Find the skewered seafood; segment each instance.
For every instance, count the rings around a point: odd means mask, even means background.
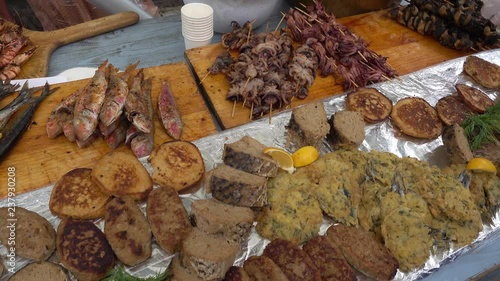
[[[448,1],[440,0],[436,1],[424,0],[412,0],[409,5],[402,5],[400,1],[393,1],[389,12],[389,16],[401,24],[424,35],[432,36],[440,42],[443,46],[460,50],[470,50],[492,48],[498,47],[500,43],[500,35],[496,30],[495,25],[489,20],[484,18],[481,14],[481,8],[483,4],[481,1]]]
[[[313,5],[307,6],[305,11],[298,9],[291,9],[286,13],[285,18],[295,41],[310,45],[317,54],[319,61],[318,67],[322,76],[332,75],[336,78],[337,82],[342,84],[345,90],[361,87],[389,79],[397,75],[396,71],[391,68],[387,63],[385,58],[377,54],[368,48],[368,43],[356,35],[346,26],[338,22],[333,14],[328,14],[320,1],[315,1]]]

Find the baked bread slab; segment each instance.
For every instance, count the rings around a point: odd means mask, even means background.
[[[402,133],[416,138],[427,139],[434,139],[441,135],[443,127],[443,125],[437,114],[437,112],[428,102],[421,98],[413,97],[408,97],[399,100],[394,106],[391,115],[393,121]]]
[[[146,212],[148,221],[149,221],[152,233],[156,241],[162,249],[171,254],[178,252],[183,239],[188,235],[192,228],[189,220],[189,216],[178,194],[174,188],[164,186],[154,189],[150,194],[147,201]]]
[[[181,193],[186,190],[191,190],[192,186],[200,182],[205,172],[204,160],[198,148],[194,144],[187,141],[169,141],[158,146],[151,154],[148,159],[153,169],[152,178],[155,183],[161,186],[166,186],[174,188],[177,192]]]
[[[51,213],[61,218],[66,218],[71,217],[77,219],[93,219],[103,217],[106,203],[111,199],[110,195],[103,192],[99,186],[94,181],[92,177],[92,169],[86,168],[76,168],[63,175],[54,185],[49,202],[49,208]]]
[[[152,253],[152,235],[149,223],[138,205],[133,199],[125,197],[116,197],[106,205],[104,233],[118,259],[126,265],[131,266],[136,265],[144,261],[150,257]]]
[[[465,60],[463,67],[464,71],[477,82],[483,86],[488,88],[495,89],[500,89],[500,66],[485,60],[476,56],[468,56]]]
[[[15,209],[15,241],[16,255],[37,261],[42,261],[49,258],[56,248],[56,232],[53,226],[47,219],[36,213],[18,206]],[[2,207],[0,210],[0,220],[2,223],[0,229],[0,243],[10,248],[9,244],[9,238],[11,234],[11,230],[9,227],[9,219],[14,218],[10,215],[12,211],[9,207]]]
[[[105,277],[106,273],[115,265],[115,258],[114,253],[104,234],[92,221],[86,220],[63,219],[60,223],[57,230],[57,252],[61,263],[67,269],[80,281],[95,281],[100,280]]]
[[[369,123],[374,123],[382,121],[388,118],[392,111],[393,105],[392,101],[379,91],[374,88],[360,88],[355,91],[347,94],[346,97],[346,104],[348,109],[361,113],[365,121]]]
[[[70,279],[66,271],[62,266],[50,262],[44,261],[39,262],[34,262],[27,265],[19,270],[12,276],[7,280],[12,281],[38,281],[42,280],[59,281],[69,281]]]
[[[330,129],[323,103],[319,102],[312,102],[293,109],[289,123],[286,127],[287,131],[288,140],[299,148],[305,146],[313,146],[320,150],[324,139]]]
[[[330,127],[330,131],[327,137],[328,142],[331,144],[334,149],[357,149],[362,142],[364,141],[365,137],[365,122],[361,113],[356,111],[338,111],[333,114],[329,120]]]
[[[103,192],[107,194],[120,197],[129,196],[136,200],[145,200],[153,187],[153,182],[149,174],[143,165],[135,156],[130,153],[119,151],[113,151],[106,154],[98,160],[92,170],[92,179],[96,182]]]

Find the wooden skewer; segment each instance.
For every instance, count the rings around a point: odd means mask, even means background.
[[[205,76],[200,80],[199,85],[201,85],[205,79],[209,76],[210,72],[207,72]]]
[[[251,108],[249,118],[251,121],[253,118],[253,114],[254,104],[252,101]]]
[[[357,52],[362,58],[365,62],[368,62],[365,56],[358,50]]]
[[[249,82],[251,78],[252,77],[248,77],[244,85],[243,86],[241,92],[240,90],[240,95],[242,95],[242,94]],[[245,97],[242,105],[242,109],[245,105],[246,101],[246,97]]]
[[[285,13],[281,12],[282,14],[282,16],[278,24],[275,29],[276,32],[279,28],[279,27],[283,21],[286,15]]]
[[[305,11],[297,7],[294,8],[311,19],[321,24],[323,22],[318,19],[313,17]]]
[[[236,105],[236,98],[233,102],[232,113],[231,112],[231,117],[234,118],[235,109]]]
[[[272,112],[272,103],[270,103],[269,106],[269,124],[271,124]]]

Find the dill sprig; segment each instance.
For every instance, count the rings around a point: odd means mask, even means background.
[[[128,273],[123,265],[118,265],[120,266],[115,267],[108,271],[108,272],[105,278],[100,281],[163,281],[168,279],[166,278],[170,276],[170,274],[169,267],[162,272],[157,273],[156,275],[145,278],[142,278],[136,277]]]
[[[467,117],[461,124],[464,129],[465,133],[470,145],[472,150],[480,149],[484,144],[489,143],[498,143],[498,135],[500,135],[500,102],[497,102],[494,106],[488,107],[484,114],[472,114]]]

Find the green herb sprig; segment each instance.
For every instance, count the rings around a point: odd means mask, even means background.
[[[105,278],[100,281],[163,281],[168,280],[167,278],[171,276],[169,268],[166,269],[162,272],[157,273],[156,275],[145,278],[142,278],[136,277],[128,273],[123,265],[119,265],[119,266],[113,268],[109,270]]]
[[[488,107],[484,114],[472,114],[467,117],[460,125],[464,128],[465,134],[468,140],[472,150],[480,149],[484,144],[489,143],[499,143],[498,136],[500,133],[500,102],[497,102],[494,106]]]

